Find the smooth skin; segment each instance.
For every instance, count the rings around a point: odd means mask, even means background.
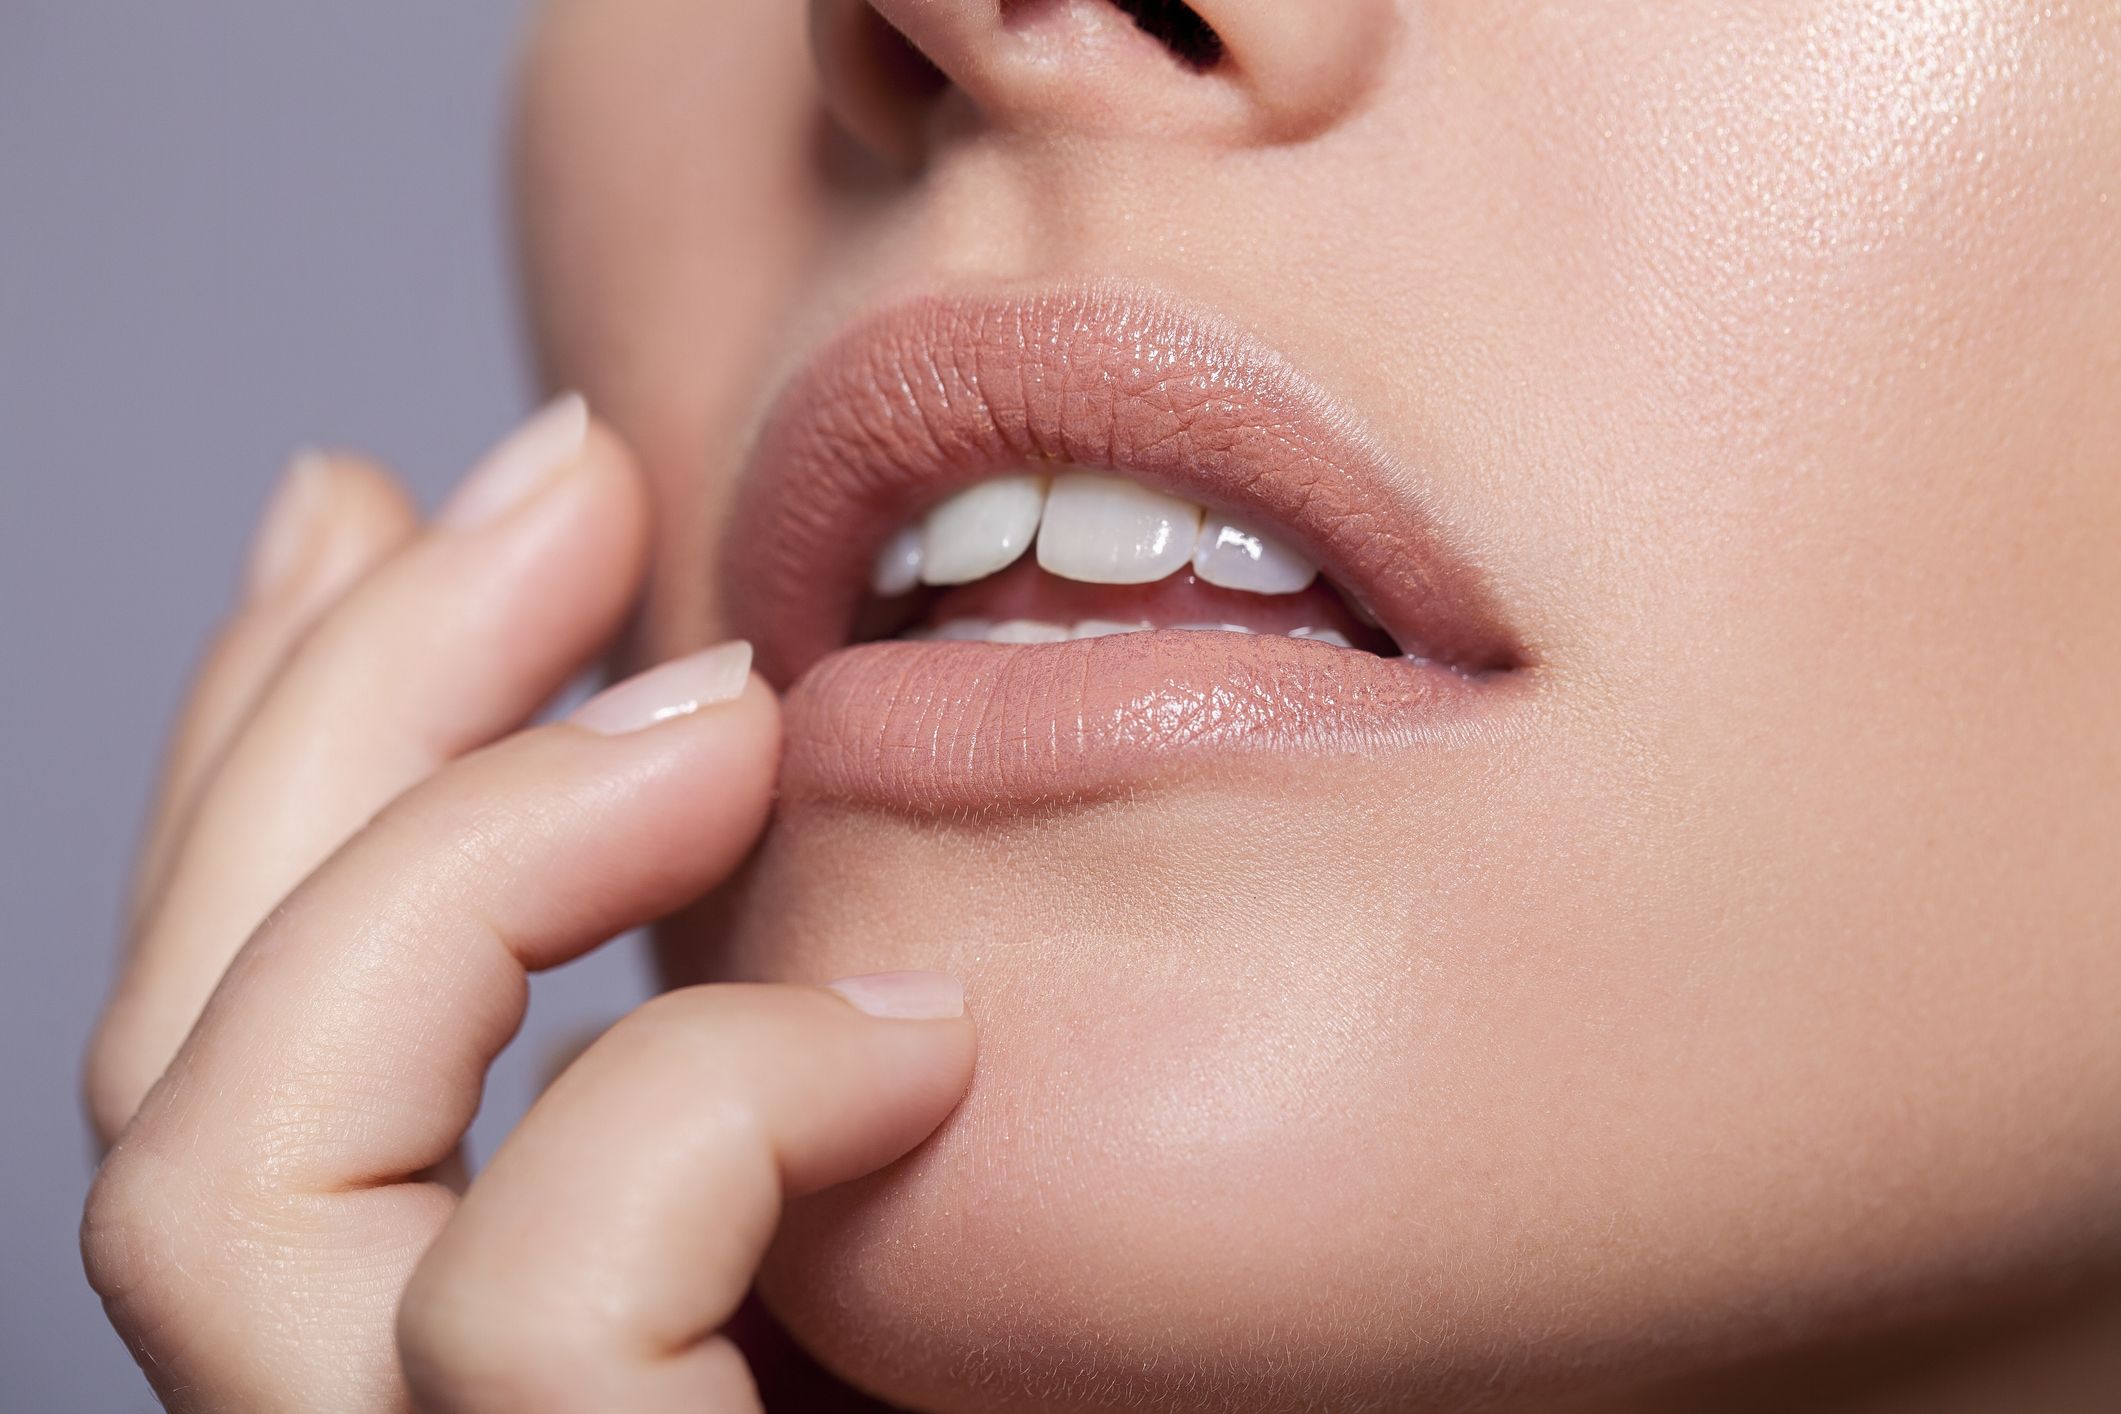
[[[902,1405],[943,1414],[1515,1408],[1726,1411],[1777,1375],[1838,1374],[1766,1408],[1873,1409],[1902,1384],[1839,1355],[1925,1339],[1923,1370],[2022,1367],[2029,1329],[2092,1331],[2121,1353],[2121,614],[2121,6],[1990,0],[1192,0],[1228,49],[1213,73],[1159,61],[1111,6],[1086,0],[552,0],[529,52],[520,158],[530,306],[553,383],[584,387],[641,455],[657,497],[655,566],[638,639],[648,661],[727,636],[747,607],[724,543],[751,431],[788,370],[851,321],[915,295],[1037,292],[1117,279],[1202,307],[1284,353],[1406,468],[1395,486],[1457,534],[1536,664],[1506,728],[1429,751],[1190,769],[1101,808],[955,819],[787,798],[754,864],[706,910],[660,932],[670,979],[825,977],[853,966],[946,966],[982,1001],[979,1080],[949,1124],[900,1171],[795,1205],[761,1281],[774,1314],[831,1370]],[[868,10],[915,38],[948,83],[891,81]],[[2111,1367],[2030,1408],[2104,1410],[2121,1375]]]
[[[613,689],[570,721],[511,732],[615,633],[641,573],[646,506],[636,468],[609,432],[589,427],[550,466],[494,470],[423,527],[394,480],[350,459],[304,464],[272,512],[248,594],[206,661],[176,735],[142,859],[130,957],[89,1059],[90,1106],[106,1154],[87,1204],[82,1241],[89,1275],[160,1396],[172,1409],[750,1410],[758,1404],[739,1352],[717,1333],[746,1291],[784,1200],[886,1166],[924,1138],[964,1093],[975,1048],[969,1020],[909,1019],[906,989],[712,986],[670,991],[621,1021],[566,1070],[473,1184],[459,1151],[488,1066],[522,1021],[529,973],[560,964],[711,889],[746,855],[767,816],[778,749],[778,707],[755,678],[734,699],[652,721],[660,679]],[[293,539],[305,551],[276,575],[273,550]]]
[[[163,1388],[400,1399],[385,1314],[413,1257],[387,1242],[338,1286],[291,1256],[316,1244],[258,1219],[237,1149],[190,1143],[223,1093],[189,1079],[237,1041],[213,1042],[257,968],[239,965],[188,1043],[184,1029],[238,940],[375,809],[501,735],[617,625],[628,575],[643,578],[617,657],[656,664],[730,638],[743,603],[721,543],[753,430],[785,373],[850,320],[913,295],[1133,281],[1204,308],[1286,354],[1406,469],[1399,485],[1461,539],[1535,663],[1506,725],[1425,754],[1225,764],[1096,808],[959,821],[827,801],[784,800],[744,870],[658,931],[669,985],[807,982],[882,968],[948,969],[979,1004],[979,1077],[945,1124],[890,1170],[788,1204],[758,1287],[796,1342],[856,1386],[933,1414],[1065,1414],[1101,1410],[2101,1411],[2121,1360],[2121,614],[2121,8],[1991,0],[1193,0],[1228,48],[1213,73],[1165,62],[1093,0],[550,0],[527,47],[519,163],[529,312],[549,384],[579,387],[640,458],[645,485],[543,523],[548,561],[413,529],[373,487],[337,515],[376,565],[317,625],[232,631],[228,681],[201,700],[249,699],[246,671],[273,683],[241,743],[208,707],[179,754],[223,763],[202,801],[175,771],[190,847],[152,849],[140,946],[92,1076],[105,1130],[188,1048],[114,1152],[89,1220],[91,1267]],[[323,952],[368,946],[400,879],[382,874],[334,928],[313,905],[278,911],[252,950],[312,925]],[[526,841],[496,854],[540,884],[582,877],[581,917],[646,916]],[[877,61],[870,9],[926,46],[941,86]],[[572,1273],[512,1270],[495,1303],[580,1298]],[[751,701],[598,752],[714,736]],[[444,1126],[394,1155],[398,1174],[447,1159]],[[671,1312],[688,1329],[718,1307],[711,1280]],[[351,998],[398,977],[353,955]],[[374,1053],[394,1067],[434,1043],[424,1030]]]

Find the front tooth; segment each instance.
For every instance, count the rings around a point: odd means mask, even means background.
[[[1174,630],[1187,631],[1211,631],[1244,634],[1251,634],[1256,632],[1245,624],[1197,622],[1173,625]]]
[[[1074,625],[1070,636],[1074,639],[1085,639],[1112,635],[1146,631],[1151,626],[1144,622],[1128,622],[1101,620],[1084,620]]]
[[[907,526],[883,546],[875,563],[872,576],[872,590],[878,597],[891,598],[907,593],[919,583],[924,558],[922,529],[918,526]]]
[[[1195,573],[1203,580],[1222,587],[1265,595],[1294,594],[1308,587],[1318,574],[1318,566],[1278,539],[1224,517],[1207,517],[1192,557]]]
[[[992,626],[988,621],[975,619],[958,619],[948,621],[928,631],[928,637],[938,641],[986,641]]]
[[[935,507],[929,514],[922,529],[923,560],[918,573],[922,582],[931,585],[965,584],[991,575],[1015,562],[1032,544],[1046,499],[1046,479],[1032,474],[996,478],[966,489]]]
[[[1070,639],[1070,630],[1064,626],[1036,621],[1019,619],[996,624],[986,635],[986,641],[1001,644],[1036,644],[1060,642]]]
[[[1334,630],[1318,628],[1303,627],[1292,630],[1287,636],[1319,642],[1342,648],[1351,648],[1352,644],[1346,636]]]
[[[1202,516],[1201,508],[1119,477],[1073,471],[1055,479],[1047,498],[1044,520],[1038,538],[1038,563],[1049,572],[1075,581],[1110,584],[1139,584],[1160,580],[1182,568],[1192,555]]]

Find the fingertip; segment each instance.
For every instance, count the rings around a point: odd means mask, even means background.
[[[575,710],[568,719],[574,724],[603,735],[620,735],[653,727],[739,698],[751,688],[752,645],[744,640],[731,640],[669,661],[610,686]]]
[[[779,700],[764,680],[752,673],[736,698],[687,719],[688,728],[707,732],[712,742],[710,770],[719,798],[712,811],[717,827],[711,832],[721,874],[734,870],[765,830],[773,808],[781,755],[782,727]]]
[[[415,500],[402,480],[381,462],[362,454],[343,450],[328,450],[308,454],[317,458],[332,484],[334,506],[346,521],[381,539],[386,535],[399,538],[411,533],[419,524],[419,511]]]
[[[341,592],[352,581],[408,544],[418,533],[421,520],[417,503],[401,479],[381,464],[360,455],[333,453],[325,455],[321,464],[329,489],[331,515],[335,524],[333,555],[337,561],[327,571]]]
[[[731,1084],[755,1088],[768,1129],[776,1134],[782,1178],[789,1196],[801,1196],[878,1171],[925,1143],[963,1103],[973,1083],[978,1047],[976,1029],[964,1010],[960,979],[940,972],[871,973],[821,985],[713,984],[664,995],[674,1014],[748,1059],[721,1067]],[[958,1014],[922,1018],[909,1013],[948,1010],[955,1003]]]
[[[586,908],[603,919],[590,930],[600,938],[659,919],[722,883],[755,848],[771,817],[779,762],[781,724],[778,701],[755,675],[732,698],[630,729],[579,716],[521,733],[459,760],[391,807],[402,815],[432,816],[449,834],[496,841],[511,836],[525,819],[541,821],[535,838],[497,852],[496,875],[514,878],[494,907],[493,918],[515,941],[525,964],[537,971],[576,956],[582,937],[551,927],[554,918],[580,918]],[[546,864],[525,871],[522,851],[533,847]],[[634,681],[612,690],[623,695]],[[494,826],[466,822],[490,818]]]
[[[865,1014],[882,1019],[924,1021],[962,1019],[966,1016],[964,985],[960,979],[946,972],[907,970],[872,973],[846,978],[825,984],[825,989],[840,996]]]
[[[568,715],[567,725],[607,737],[653,736],[672,731],[686,734],[688,752],[705,752],[701,768],[715,773],[737,795],[751,794],[768,804],[778,769],[782,732],[782,712],[778,694],[762,676],[750,669],[751,644],[734,640],[689,653],[624,678],[595,695]]]
[[[418,527],[418,512],[398,480],[377,464],[346,454],[305,448],[291,458],[266,504],[253,535],[244,582],[244,605],[260,610],[289,609],[337,597],[353,579],[404,543]]]
[[[966,1010],[962,982],[952,975],[933,972],[897,972],[841,979],[820,989],[858,1031],[835,1087],[836,1102],[817,1094],[810,1101],[822,1111],[837,1103],[837,1131],[807,1147],[784,1150],[784,1171],[791,1195],[807,1194],[878,1171],[926,1143],[960,1107],[972,1088],[979,1045],[977,1030]]]
[[[546,404],[480,457],[435,513],[431,526],[445,538],[514,541],[543,538],[542,532],[552,521],[596,542],[604,557],[637,560],[645,547],[650,511],[647,485],[630,447],[612,427],[598,419],[583,395],[568,392]]]
[[[520,510],[496,518],[500,538],[513,544],[490,564],[510,566],[501,573],[535,572],[550,592],[565,584],[566,619],[581,626],[562,635],[572,643],[584,644],[608,636],[634,601],[647,566],[653,520],[649,486],[627,441],[590,410],[573,450],[555,468],[555,474],[528,493]]]

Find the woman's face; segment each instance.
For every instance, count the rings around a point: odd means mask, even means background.
[[[779,1316],[834,1369],[899,1402],[941,1409],[1397,1407],[1606,1378],[1624,1384],[2015,1290],[2066,1259],[2121,1251],[2121,211],[2121,11],[1996,0],[1334,0],[1199,0],[1174,55],[1109,0],[872,0],[940,66],[927,74],[852,0],[562,0],[532,46],[522,150],[528,262],[543,358],[635,441],[662,497],[659,559],[635,650],[646,659],[745,633],[789,699],[788,757],[777,821],[739,888],[667,931],[670,975],[810,980],[903,966],[964,975],[984,1048],[969,1099],[933,1141],[890,1174],[798,1205],[764,1283]],[[924,509],[983,476],[1112,470],[1294,539],[1428,664],[1265,635],[1158,634],[1011,647],[947,641],[844,648],[877,547]],[[1016,572],[1031,618],[1059,588]]]

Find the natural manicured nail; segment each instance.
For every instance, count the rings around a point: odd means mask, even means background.
[[[590,425],[586,402],[579,394],[568,394],[549,404],[492,451],[472,471],[437,514],[437,524],[452,530],[473,530],[489,525],[526,501],[557,471],[579,457]]]
[[[827,984],[827,989],[836,992],[866,1014],[889,1019],[928,1020],[959,1018],[965,1014],[963,982],[951,974],[929,971],[894,971],[853,977]]]
[[[753,649],[747,641],[737,640],[677,659],[608,688],[575,710],[569,719],[573,724],[607,736],[636,731],[740,697],[748,681]]]
[[[293,457],[269,499],[252,542],[246,574],[246,595],[254,600],[269,597],[297,578],[302,568],[313,559],[327,524],[323,513],[329,501],[330,460],[322,453],[305,449]]]

